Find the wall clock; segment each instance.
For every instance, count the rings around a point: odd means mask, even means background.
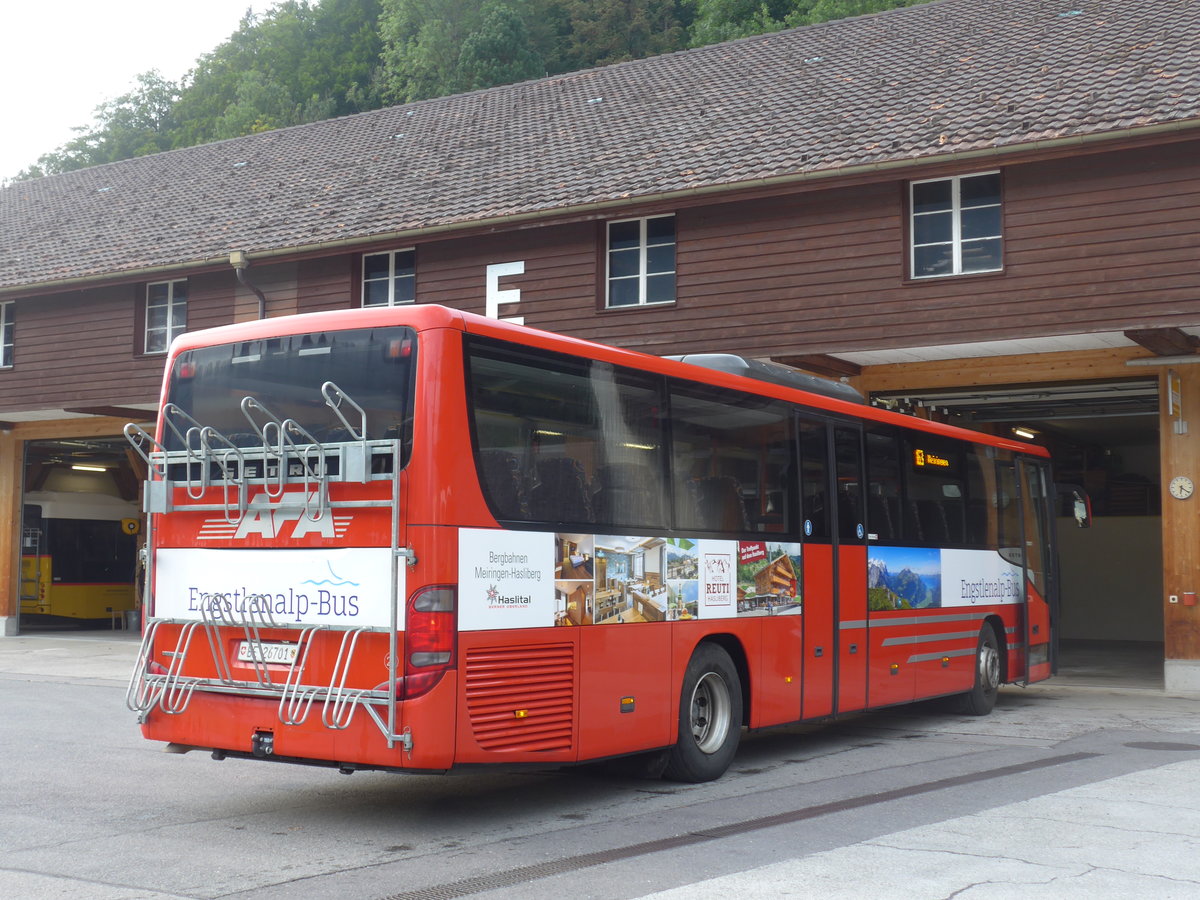
[[[1185,476],[1176,476],[1169,482],[1169,492],[1174,497],[1181,500],[1189,498],[1192,494],[1194,490],[1193,480]]]

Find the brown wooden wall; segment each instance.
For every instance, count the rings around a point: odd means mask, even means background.
[[[504,279],[501,288],[521,290],[521,304],[501,308],[503,316],[523,316],[527,324],[660,354],[705,351],[782,356],[1177,325],[1200,322],[1200,166],[1200,141],[1008,166],[1004,171],[1005,270],[998,274],[913,281],[906,279],[905,178],[987,171],[986,164],[910,173],[873,183],[789,192],[745,201],[695,204],[677,209],[678,301],[668,306],[603,311],[599,297],[603,272],[603,222],[583,221],[416,243],[418,300],[483,313],[487,264],[524,260],[525,274]],[[30,409],[149,402],[157,398],[163,358],[138,355],[137,308],[144,296],[144,282],[18,300],[16,366],[0,372],[0,413]],[[357,304],[360,255],[342,252],[285,263],[252,262],[248,275],[267,295],[269,316],[351,306]],[[226,268],[189,276],[189,330],[257,316],[257,300]],[[621,214],[670,212],[661,206]]]

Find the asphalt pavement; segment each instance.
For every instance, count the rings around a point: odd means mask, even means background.
[[[726,836],[759,835],[774,846],[773,857],[751,853],[722,863],[717,876],[705,871],[671,873],[666,890],[648,881],[645,890],[634,890],[618,876],[621,861],[593,861],[581,856],[576,868],[589,887],[572,891],[575,897],[635,896],[665,900],[789,897],[990,900],[994,898],[1200,898],[1200,695],[1167,694],[1151,665],[1125,671],[1105,662],[1104,648],[1095,648],[1057,678],[1014,694],[1002,733],[986,719],[971,720],[998,745],[1029,752],[1028,761],[948,778],[917,779],[902,791],[862,781],[860,791],[726,826]],[[126,632],[78,631],[0,638],[0,691],[4,680],[112,684],[128,682],[138,645],[137,635]],[[795,823],[878,804],[882,816],[905,797],[974,786],[979,801],[914,821],[877,822],[870,833],[831,835],[827,843],[787,848],[787,829]],[[556,876],[444,882],[440,893],[413,892],[410,896],[560,897],[569,866]],[[26,875],[0,867],[0,884],[20,892]],[[1038,716],[1038,696],[1053,700],[1053,716]],[[365,883],[346,896],[382,896]],[[691,837],[693,845],[709,838],[700,828]],[[308,896],[324,896],[315,880]],[[886,721],[874,720],[865,727],[884,729]]]

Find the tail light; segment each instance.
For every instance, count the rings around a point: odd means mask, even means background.
[[[428,692],[440,681],[444,673],[455,666],[456,630],[456,589],[451,586],[431,586],[417,592],[409,598],[405,626],[405,641],[403,690],[399,699],[412,699]]]

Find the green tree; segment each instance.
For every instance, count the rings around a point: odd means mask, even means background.
[[[577,68],[597,66],[670,52],[686,45],[685,13],[679,0],[567,0],[566,7],[571,27],[570,52]]]
[[[751,35],[887,10],[899,7],[916,5],[930,0],[683,0],[694,15],[689,34],[691,46],[698,46]]]
[[[479,27],[464,38],[459,56],[458,76],[461,83],[466,89],[476,89],[517,82],[537,77],[544,71],[540,58],[531,46],[530,34],[521,16],[510,6],[490,0],[483,7]]]
[[[382,44],[380,73],[378,83],[384,101],[402,103],[455,92],[461,89],[459,61],[463,40],[478,27],[481,16],[476,0],[382,0],[379,28]]]
[[[248,11],[233,36],[199,59],[181,95],[177,113],[182,126],[175,136],[175,146],[188,146],[209,140],[357,111],[379,105],[371,85],[381,44],[377,28],[380,0],[324,0],[316,6],[304,0],[286,0],[259,18]]]

